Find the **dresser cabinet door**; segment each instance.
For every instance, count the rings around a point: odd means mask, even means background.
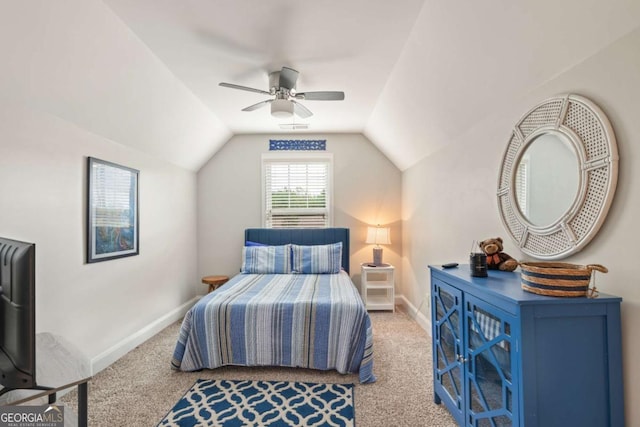
[[[462,296],[461,291],[438,280],[432,280],[432,323],[434,374],[434,387],[436,394],[435,401],[440,404],[440,397],[444,403],[461,426],[464,419],[463,363],[462,359],[463,349],[463,335]]]
[[[515,317],[492,305],[469,294],[464,294],[464,309],[465,322],[464,327],[466,353],[464,358],[465,374],[466,414],[465,425],[476,427],[494,427],[518,425],[518,381],[513,378],[518,372],[517,365],[517,339],[519,326]]]

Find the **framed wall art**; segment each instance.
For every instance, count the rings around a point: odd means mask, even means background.
[[[110,162],[89,157],[88,161],[87,242],[87,262],[91,263],[115,259],[139,254],[139,171]]]

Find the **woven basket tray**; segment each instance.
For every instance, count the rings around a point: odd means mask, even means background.
[[[592,271],[596,270],[605,273],[608,271],[606,267],[597,264],[593,264],[585,266],[566,263],[548,262],[524,262],[520,264],[521,270],[521,287],[526,291],[542,295],[562,297],[593,297],[597,296],[597,291],[595,288],[589,289]]]

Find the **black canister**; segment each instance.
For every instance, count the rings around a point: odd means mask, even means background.
[[[471,275],[474,277],[488,277],[487,270],[487,259],[486,254],[482,253],[470,253],[470,265]]]

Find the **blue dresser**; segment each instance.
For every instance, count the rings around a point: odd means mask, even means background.
[[[547,297],[526,292],[520,288],[520,274],[516,272],[489,271],[489,278],[471,277],[468,264],[449,269],[431,265],[431,311],[434,376],[434,401],[446,406],[460,426],[494,427],[498,426],[585,427],[624,426],[624,412],[621,350],[620,297],[602,294],[596,299]]]

